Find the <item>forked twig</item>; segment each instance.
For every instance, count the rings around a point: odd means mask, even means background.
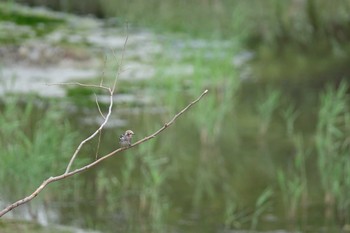
[[[68,173],[76,157],[84,144],[94,138],[104,127],[107,123],[112,112],[113,102],[113,91],[110,91],[110,102],[107,115],[106,115],[104,120],[100,127],[88,137],[82,141],[81,142],[75,151],[70,160],[67,166],[65,173]]]
[[[176,119],[189,109],[191,107],[199,101],[200,101],[203,96],[209,92],[206,89],[200,96],[189,104],[181,111],[174,116],[169,122],[165,123],[163,127],[162,127],[154,133],[138,141],[127,148],[120,148],[111,152],[108,154],[83,167],[76,169],[72,171],[67,170],[66,172],[62,174],[57,176],[51,177],[43,181],[42,183],[33,193],[26,197],[15,202],[4,209],[0,211],[0,217],[1,217],[13,209],[30,201],[34,198],[49,184],[56,181],[61,180],[74,175],[82,172],[98,164],[104,160],[122,151],[129,149],[138,145],[155,137],[172,124],[176,121]],[[100,131],[97,129],[96,133]],[[105,119],[108,119],[107,115]],[[103,128],[102,124],[100,128]],[[111,103],[110,107],[113,105]]]

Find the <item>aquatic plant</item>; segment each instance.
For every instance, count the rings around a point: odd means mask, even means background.
[[[73,131],[69,123],[62,116],[62,112],[57,111],[49,102],[47,109],[39,107],[41,100],[34,97],[28,97],[25,102],[22,102],[21,97],[13,95],[5,99],[1,108],[0,121],[0,147],[2,148],[0,168],[0,183],[5,184],[10,179],[12,180],[11,184],[4,185],[2,189],[2,196],[8,200],[16,199],[31,191],[35,185],[46,177],[53,173],[62,171],[64,162],[68,154],[72,153],[74,144],[77,139],[77,133]],[[50,196],[57,198],[54,191],[60,188],[55,187],[51,192],[47,193],[44,199]],[[61,127],[53,127],[59,123]]]
[[[144,142],[153,138],[174,123],[174,121],[186,111],[199,101],[203,96],[207,94],[208,90],[205,90],[197,99],[193,101],[177,114],[168,122],[162,127],[154,133],[146,137],[131,145],[127,148],[120,148],[113,151],[104,156],[100,157],[84,166],[77,169],[70,171],[74,161],[76,163],[76,157],[85,143],[92,139],[101,131],[103,127],[107,122],[111,113],[113,102],[113,92],[115,87],[109,88],[103,86],[89,85],[84,85],[87,87],[93,87],[103,89],[108,91],[110,95],[110,100],[109,111],[105,117],[101,111],[100,113],[104,119],[104,121],[97,130],[88,137],[86,139],[82,140],[72,156],[66,168],[66,171],[60,175],[56,176],[51,176],[42,183],[32,194],[9,205],[0,212],[0,217],[18,206],[30,201],[38,195],[48,184],[71,176],[81,172],[90,168],[91,167],[96,165],[100,162],[110,157],[116,153],[136,146]],[[82,84],[78,83],[77,85],[85,86]],[[41,135],[45,137],[45,133],[41,133],[44,135]],[[23,163],[25,167],[27,165]]]
[[[328,85],[320,97],[320,106],[318,116],[317,128],[315,137],[318,160],[318,164],[319,172],[324,193],[324,200],[328,208],[325,215],[329,217],[333,215],[333,208],[336,207],[340,214],[349,217],[347,211],[343,211],[349,208],[350,201],[349,197],[350,188],[349,175],[350,173],[349,158],[350,145],[348,136],[350,131],[349,125],[350,119],[349,98],[347,92],[349,89],[349,85],[345,82],[341,82],[337,88]]]
[[[271,206],[272,202],[271,199],[273,196],[274,192],[272,188],[270,187],[268,187],[264,190],[263,190],[256,200],[255,205],[254,211],[251,217],[251,230],[255,230],[258,224],[260,217],[265,213],[266,213]]]
[[[264,91],[264,92],[262,96],[257,103],[256,107],[258,114],[260,118],[260,123],[259,132],[262,136],[266,134],[268,130],[273,117],[274,112],[278,106],[280,100],[281,92],[277,89],[269,88]]]
[[[286,128],[287,136],[289,137],[293,137],[295,128],[295,122],[300,113],[299,112],[293,105],[289,105],[288,107],[282,110],[282,115],[286,123]]]
[[[292,137],[293,146],[295,151],[293,155],[291,164],[289,165],[287,169],[277,169],[277,179],[283,202],[286,215],[289,220],[296,220],[298,211],[302,206],[304,209],[307,203],[308,189],[308,179],[306,171],[306,162],[309,155],[310,151],[304,144],[305,139],[301,134],[297,134]]]

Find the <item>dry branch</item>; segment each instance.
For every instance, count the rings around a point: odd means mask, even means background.
[[[81,142],[76,151],[73,155],[67,167],[66,171],[62,174],[57,176],[51,177],[43,181],[41,185],[30,195],[11,204],[2,210],[0,212],[0,217],[1,217],[15,208],[26,203],[30,201],[34,198],[49,184],[56,181],[61,180],[74,175],[82,172],[98,164],[104,160],[120,152],[131,148],[147,141],[155,137],[167,128],[176,121],[176,119],[180,116],[196,103],[201,100],[204,95],[207,94],[208,90],[205,90],[200,96],[189,104],[182,110],[173,117],[169,122],[165,123],[163,127],[162,127],[154,133],[138,141],[127,148],[121,148],[117,149],[87,165],[83,167],[76,169],[72,171],[69,171],[72,164],[77,154],[83,144],[95,136],[102,130],[103,126],[107,123],[111,110],[113,104],[112,95],[111,96],[111,101],[108,113],[105,120],[97,130],[90,136],[86,139]],[[111,90],[110,93],[114,93]]]
[[[114,92],[110,91],[110,102],[107,115],[106,115],[104,120],[103,122],[97,130],[84,140],[80,143],[70,160],[68,164],[66,169],[65,174],[69,173],[71,167],[76,157],[80,151],[83,145],[87,142],[94,138],[97,134],[101,132],[104,127],[107,123],[112,112],[113,102],[113,93]]]
[[[111,89],[110,88],[102,85],[89,84],[85,84],[77,82],[64,82],[62,83],[47,83],[46,85],[50,86],[53,85],[78,85],[83,87],[87,87],[103,89],[109,91],[110,93]]]

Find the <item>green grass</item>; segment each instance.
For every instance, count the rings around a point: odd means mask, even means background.
[[[347,196],[350,190],[348,174],[350,174],[350,168],[348,160],[350,144],[349,145],[348,136],[350,131],[349,124],[350,120],[349,97],[347,93],[349,87],[346,82],[341,82],[338,88],[334,88],[329,85],[320,97],[320,105],[316,135],[316,145],[318,160],[318,165],[325,197],[325,204],[340,211],[340,214],[345,217],[347,224],[350,220],[350,215],[346,210],[350,204],[348,196]]]
[[[232,1],[226,0],[209,2],[193,1],[189,2],[181,0],[179,1],[151,1],[145,2],[139,1],[135,1],[131,3],[127,1],[120,1],[102,0],[102,9],[105,15],[117,17],[131,22],[134,24],[146,25],[163,30],[168,30],[172,32],[178,32],[187,33],[195,36],[202,35],[213,37],[230,37],[239,35],[243,32],[244,38],[252,44],[258,41],[264,41],[270,44],[276,43],[281,45],[286,42],[302,45],[309,44],[314,40],[324,36],[330,36],[336,40],[343,41],[349,35],[348,18],[346,12],[350,7],[348,2],[344,0],[338,0],[330,4],[327,0],[317,1],[308,1],[307,4],[299,4],[286,1],[278,1],[274,0],[263,2],[258,0],[242,1]],[[342,33],[334,33],[336,24]],[[254,4],[255,8],[251,7]]]
[[[278,169],[277,173],[277,177],[278,185],[280,189],[284,207],[284,210],[287,218],[292,221],[295,221],[297,218],[299,210],[306,207],[308,200],[308,179],[306,170],[307,168],[307,160],[310,155],[310,150],[307,149],[305,145],[305,140],[302,135],[295,134],[291,135],[292,141],[295,152],[292,158],[292,164],[288,169],[284,168]]]
[[[57,192],[63,201],[72,200],[77,201],[65,217],[68,223],[76,216],[84,216],[88,205],[79,201],[81,196],[94,200],[92,213],[85,220],[85,227],[106,229],[113,227],[111,221],[95,216],[113,216],[117,213],[127,220],[121,223],[124,230],[133,232],[145,229],[154,232],[164,232],[177,225],[179,220],[194,215],[208,221],[200,227],[212,226],[219,223],[226,229],[261,229],[265,215],[282,200],[285,209],[286,219],[298,219],[298,213],[304,208],[305,200],[311,205],[316,203],[307,198],[310,192],[319,199],[323,197],[323,193],[312,190],[308,169],[312,168],[312,164],[319,164],[320,176],[332,186],[321,186],[332,192],[337,210],[344,218],[348,218],[347,208],[349,201],[348,194],[348,171],[349,165],[345,152],[348,146],[344,136],[349,129],[349,114],[346,99],[347,84],[342,83],[338,89],[327,88],[320,98],[319,114],[317,131],[306,132],[298,125],[300,109],[306,106],[294,105],[287,94],[282,96],[281,91],[277,86],[271,86],[249,97],[251,102],[240,101],[247,93],[242,90],[245,86],[230,73],[229,62],[223,59],[219,62],[210,64],[210,69],[200,69],[207,64],[207,58],[199,54],[194,59],[194,71],[191,81],[184,92],[171,77],[163,76],[160,82],[167,83],[159,93],[166,93],[166,98],[160,98],[157,103],[162,106],[170,106],[164,114],[155,115],[141,114],[141,120],[134,116],[129,119],[140,138],[159,127],[191,99],[199,94],[204,88],[209,87],[210,93],[167,132],[159,137],[127,152],[109,163],[87,172],[86,180],[75,183],[75,179],[50,186],[45,197],[55,201]],[[64,121],[62,113],[51,105],[46,109],[39,109],[43,114],[35,115],[37,108],[31,100],[18,109],[18,98],[7,98],[2,108],[0,139],[1,146],[9,156],[2,160],[0,172],[1,183],[6,182],[9,176],[19,184],[21,189],[6,190],[5,193],[11,193],[20,196],[26,194],[44,178],[64,170],[64,165],[74,148],[71,142],[77,140],[69,123]],[[107,130],[104,139],[114,141],[109,145],[105,145],[109,151],[115,147],[115,133],[113,128],[113,133]],[[269,126],[265,130],[264,140],[258,140],[261,136],[260,124]],[[339,161],[322,155],[330,149]],[[149,83],[156,90],[160,83]],[[248,127],[254,127],[255,131],[245,132]],[[19,165],[14,158],[27,162]],[[331,165],[338,170],[328,170],[327,165]],[[94,146],[93,142],[87,150],[88,154]],[[90,92],[84,92],[82,96],[91,96]],[[291,158],[287,157],[290,148],[292,148]],[[281,157],[271,162],[276,154]],[[317,157],[314,153],[313,148],[317,148]],[[273,151],[282,147],[282,151]],[[22,181],[20,174],[26,177]],[[282,117],[275,113],[282,112]],[[62,127],[51,127],[58,124]],[[310,139],[316,137],[316,142]],[[30,163],[31,169],[26,169]],[[185,96],[178,95],[186,92]],[[244,123],[238,127],[234,125]]]
[[[51,176],[63,173],[69,156],[73,153],[77,135],[72,129],[69,123],[62,118],[62,112],[58,109],[51,106],[46,109],[40,109],[35,105],[41,101],[33,97],[27,97],[26,101],[22,102],[20,97],[12,96],[8,96],[4,101],[1,110],[0,123],[2,126],[0,130],[0,144],[2,148],[0,170],[0,183],[5,184],[10,178],[13,182],[9,185],[5,185],[2,189],[2,197],[9,201],[15,201],[29,194],[45,179]],[[60,190],[56,185],[56,189],[51,187],[45,195],[38,195],[44,198],[57,198],[61,195],[56,195],[54,190]]]
[[[65,23],[65,20],[60,18],[24,9],[23,7],[14,4],[10,3],[0,3],[0,24],[14,24],[17,26],[10,25],[6,28],[4,25],[0,33],[0,42],[3,44],[18,44],[22,42],[26,39],[29,39],[35,37],[41,37],[51,32],[56,28],[61,25]]]
[[[257,104],[257,106],[256,106],[258,114],[260,118],[260,122],[259,131],[262,136],[266,134],[272,121],[274,112],[278,106],[279,105],[279,101],[281,97],[281,93],[279,90],[273,89],[267,89],[264,94],[263,96],[267,96],[265,97],[259,98],[260,100]]]
[[[232,64],[232,57],[242,49],[241,39],[252,39],[251,30],[256,26],[244,22],[245,16],[251,15],[259,26],[273,24],[274,17],[287,17],[282,14],[259,22],[267,7],[262,5],[262,11],[248,12],[248,3],[241,3],[233,13],[239,14],[231,28],[217,27],[214,37],[223,35],[220,30],[244,30],[232,41],[193,40],[185,36],[168,42],[164,47],[169,53],[162,53],[152,62],[157,70],[155,79],[138,82],[118,81],[117,93],[129,93],[142,95],[142,91],[150,93],[155,101],[154,105],[162,107],[163,112],[156,114],[142,113],[125,115],[130,127],[137,129],[137,137],[141,138],[159,127],[205,89],[209,90],[208,95],[162,135],[109,161],[79,176],[80,183],[74,179],[54,184],[42,195],[52,204],[54,199],[75,204],[62,208],[62,220],[70,224],[77,219],[88,227],[106,230],[115,228],[115,219],[126,232],[163,232],[182,227],[182,222],[190,221],[188,228],[218,230],[222,227],[228,230],[245,229],[261,229],[265,215],[273,212],[272,208],[282,203],[287,219],[301,220],[298,215],[304,207],[305,199],[310,206],[320,205],[317,201],[325,196],[331,197],[333,207],[338,213],[342,222],[349,223],[350,189],[350,166],[347,152],[349,148],[348,137],[350,124],[347,94],[348,84],[342,83],[338,88],[328,87],[319,98],[317,91],[323,87],[302,79],[295,70],[289,70],[297,64],[298,70],[310,68],[316,72],[324,72],[325,61],[310,65],[307,57],[288,55],[282,58],[293,60],[286,64],[268,52],[269,46],[285,32],[277,30],[284,24],[289,24],[285,18],[282,24],[255,36],[267,44],[260,53],[272,58],[261,64],[260,70],[266,70],[266,76],[272,74],[269,80],[283,78],[288,83],[259,81],[240,79],[239,73]],[[63,111],[54,107],[57,103],[48,103],[45,108],[37,108],[35,100],[24,103],[15,98],[6,98],[1,110],[0,123],[0,144],[3,151],[0,166],[0,183],[4,185],[10,177],[18,186],[4,186],[3,190],[8,199],[18,198],[31,192],[44,178],[64,171],[64,167],[72,152],[79,133],[89,131],[78,120],[76,125],[69,124]],[[191,20],[185,17],[189,12],[176,12],[166,15],[173,3],[166,1],[159,6],[153,1],[148,3],[149,11],[162,9],[169,21],[158,22],[172,25],[169,30],[180,32],[190,32],[194,26],[198,29],[190,35],[199,35],[206,30],[210,33],[213,25],[202,23],[208,19],[214,20],[215,13],[206,18],[209,9],[195,8]],[[74,87],[67,89],[67,97],[82,108],[89,106],[96,112],[93,91],[85,88]],[[101,151],[109,151],[117,147],[117,135],[121,129],[111,129],[103,132]],[[299,92],[299,82],[311,84],[302,96],[294,96],[289,84],[294,81]],[[168,73],[168,67],[189,65],[191,71],[186,74]],[[307,34],[305,38],[293,38],[296,47],[312,41],[312,35]],[[93,141],[83,151],[95,157],[95,145]],[[280,11],[286,11],[286,4],[271,0]],[[277,65],[273,61],[270,67],[266,67],[266,62],[278,60]],[[179,57],[172,56],[174,51],[179,52]],[[88,105],[81,100],[90,98]],[[82,196],[90,201],[86,203],[81,200]],[[183,25],[185,20],[194,24]],[[298,77],[292,81],[286,77]],[[308,200],[309,194],[316,198]],[[320,99],[319,105],[313,102]],[[183,7],[181,1],[177,7]],[[285,221],[283,217],[276,221]],[[120,5],[120,10],[127,6]],[[321,176],[321,184],[317,183]]]
[[[132,26],[149,27],[159,31],[191,35],[193,37],[220,38],[240,38],[247,45],[253,47],[260,47],[261,43],[276,51],[286,49],[286,44],[297,47],[302,51],[319,44],[324,44],[328,51],[336,45],[344,46],[350,37],[350,30],[348,14],[350,6],[348,0],[336,0],[331,3],[326,0],[310,0],[303,4],[299,2],[272,0],[262,2],[258,0],[240,1],[223,0],[215,1],[205,1],[195,0],[190,2],[183,0],[174,1],[170,0],[161,1],[157,0],[145,1],[139,0],[131,1],[120,0],[116,1],[112,0],[87,1],[82,4],[76,2],[58,1],[54,3],[50,2],[45,3],[35,0],[30,3],[50,6],[57,10],[90,14],[105,17],[114,17],[118,25],[122,25],[126,22],[130,22]],[[39,20],[47,20],[46,18],[36,17],[28,20],[35,25]],[[17,20],[21,23],[27,21],[27,18],[21,16]]]
[[[37,13],[33,13],[29,11],[27,12],[21,11],[14,7],[10,7],[9,5],[0,4],[0,21],[5,21],[12,22],[18,25],[23,25],[35,27],[39,26],[56,26],[65,22],[63,19],[61,19],[46,15],[42,15]]]
[[[0,229],[2,233],[24,232],[29,233],[44,233],[48,232],[53,233],[70,233],[75,231],[73,230],[69,230],[57,227],[45,227],[40,225],[36,223],[29,222],[16,220],[1,220],[0,223]]]

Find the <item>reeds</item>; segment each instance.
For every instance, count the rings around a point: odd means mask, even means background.
[[[320,97],[320,106],[318,114],[318,120],[316,133],[315,137],[317,153],[317,163],[319,170],[320,178],[324,193],[324,200],[326,205],[328,206],[326,216],[330,217],[333,216],[335,207],[347,220],[349,223],[349,217],[347,209],[350,209],[350,196],[348,195],[350,190],[350,179],[349,152],[350,147],[349,138],[350,106],[348,94],[349,87],[346,82],[341,82],[336,89],[330,86],[327,87]]]
[[[64,169],[65,160],[73,150],[74,145],[77,135],[72,129],[69,123],[63,119],[61,114],[53,109],[50,105],[45,110],[37,106],[42,104],[41,100],[34,97],[27,97],[25,102],[19,97],[8,94],[1,107],[0,122],[0,145],[1,149],[0,158],[0,184],[8,184],[2,186],[1,193],[2,197],[8,200],[14,200],[28,193],[40,182],[45,178],[53,174],[60,172]],[[58,198],[52,188],[51,192],[47,193],[43,199]]]
[[[260,98],[257,102],[257,106],[256,106],[258,114],[260,118],[260,124],[259,131],[260,135],[264,136],[267,133],[273,118],[273,114],[274,112],[277,108],[280,100],[281,94],[279,90],[277,89],[268,88],[264,93],[264,96]]]
[[[298,213],[300,213],[300,209],[305,210],[306,209],[308,194],[308,179],[306,170],[307,166],[306,161],[310,154],[310,150],[307,149],[305,145],[305,140],[301,134],[295,134],[292,139],[293,150],[296,153],[292,155],[291,162],[287,168],[287,171],[285,168],[277,170],[277,178],[278,184],[280,189],[284,207],[285,212],[288,220],[293,221],[297,220]]]

